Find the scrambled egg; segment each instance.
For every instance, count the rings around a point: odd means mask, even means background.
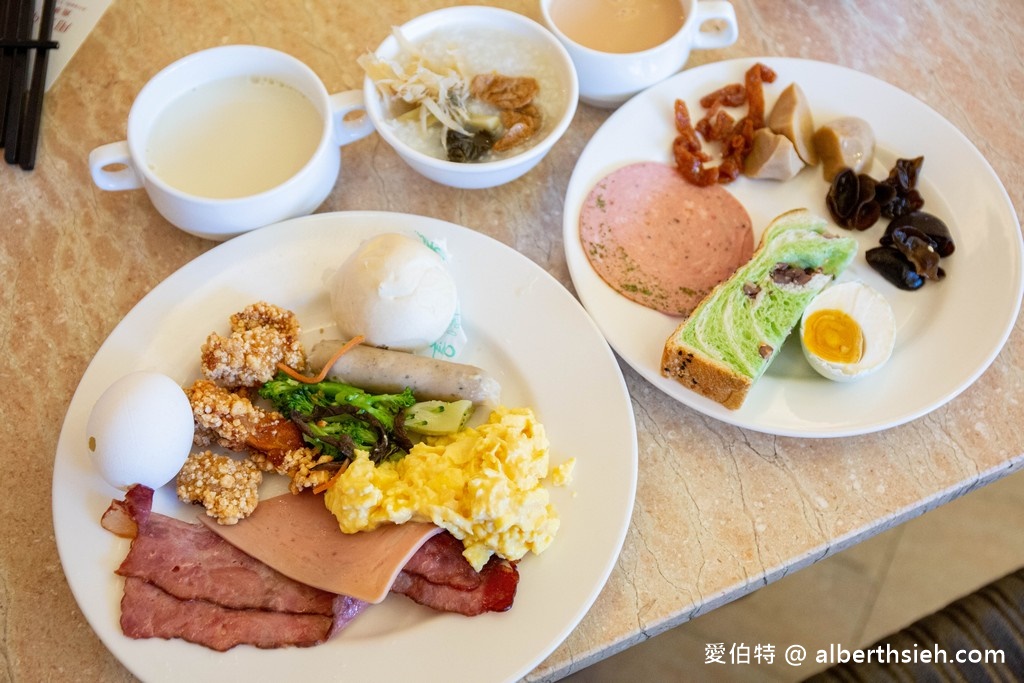
[[[325,504],[337,518],[342,532],[351,533],[374,529],[384,523],[431,522],[447,530],[464,542],[464,556],[478,572],[494,553],[508,560],[520,560],[529,550],[539,555],[553,540],[560,522],[544,485],[549,478],[549,445],[543,426],[529,409],[497,408],[485,424],[415,444],[410,453],[397,462],[386,462],[376,466],[361,452],[325,493]],[[575,458],[551,470],[549,479],[555,486],[569,483]]]

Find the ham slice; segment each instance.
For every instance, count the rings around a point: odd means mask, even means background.
[[[292,580],[227,543],[202,525],[192,524],[151,512],[149,522],[142,526],[127,556],[116,572],[120,576],[144,579],[181,600],[203,599],[228,608],[265,610],[296,613],[333,614],[333,594]]]
[[[348,571],[391,577],[371,581],[437,610],[473,616],[489,611],[505,611],[511,607],[519,581],[516,565],[494,557],[477,573],[462,555],[462,542],[433,525],[406,525],[382,527],[378,532],[343,535],[319,498],[288,494],[262,502],[256,513],[236,526],[211,528],[151,512],[153,490],[138,486],[129,489],[124,501],[113,501],[101,520],[104,528],[133,539],[128,555],[115,572],[125,578],[121,623],[124,634],[133,638],[181,638],[222,652],[242,643],[262,648],[315,645],[328,639],[368,607],[371,602],[303,583],[279,570],[283,566],[303,575],[307,570],[295,566],[304,563],[318,567],[317,574],[360,585],[356,579],[330,577],[340,564]],[[237,536],[242,547],[235,547],[219,533],[248,527],[251,531]],[[270,547],[252,551],[265,557],[266,563],[246,552],[250,542]]]
[[[207,516],[199,517],[210,530],[240,549],[296,580],[329,591],[348,595],[372,603],[382,601],[389,591],[404,594],[419,603],[439,610],[473,616],[489,611],[505,611],[512,606],[518,583],[518,572],[513,565],[494,556],[479,573],[463,558],[463,544],[449,533],[429,524],[385,525],[371,532],[344,534],[320,497],[304,492],[298,495],[286,494],[262,501],[251,516],[235,525],[219,525]]]
[[[443,533],[428,540],[399,574],[391,591],[403,594],[419,603],[440,611],[454,612],[473,617],[489,611],[499,612],[508,610],[512,605],[518,584],[518,571],[514,565],[493,556],[479,573],[461,556],[462,544],[449,533]]]
[[[127,557],[116,572],[125,577],[125,591],[122,601],[121,627],[126,636],[134,638],[179,638],[221,651],[243,643],[262,648],[313,645],[325,641],[362,612],[369,603],[342,595],[337,595],[294,581],[230,545],[201,524],[191,524],[151,511],[152,490],[137,485],[128,491],[124,501],[113,501],[101,520],[104,527],[122,535],[135,534]]]
[[[181,600],[140,578],[126,578],[124,595],[121,604],[122,615],[121,624],[123,633],[130,638],[180,638],[221,652],[240,644],[249,644],[261,648],[273,648],[285,646],[310,646],[323,642],[332,629],[332,617],[316,614],[301,614],[245,609],[232,609],[204,600]]]
[[[581,207],[579,229],[581,244],[593,268],[606,283],[625,297],[642,305],[675,316],[686,316],[720,282],[726,279],[752,256],[754,240],[750,219],[744,207],[726,190],[720,186],[698,187],[686,181],[675,168],[658,162],[640,162],[618,168],[597,182]]]
[[[335,518],[325,507],[322,498],[309,492],[296,495],[288,493],[261,501],[252,515],[236,525],[220,525],[205,515],[198,517],[208,529],[234,546],[294,580],[332,593],[346,595],[371,603],[378,603],[386,597],[398,574],[427,540],[442,530],[433,524],[413,523],[383,526],[371,532],[342,534]],[[461,544],[456,555],[468,569],[472,569],[461,555]]]

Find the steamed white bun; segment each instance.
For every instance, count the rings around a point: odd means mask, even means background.
[[[329,281],[333,317],[341,335],[349,338],[362,334],[370,345],[413,352],[431,345],[445,333],[457,310],[457,293],[454,280],[440,256],[416,238],[396,233],[386,233],[365,241],[342,265]]]

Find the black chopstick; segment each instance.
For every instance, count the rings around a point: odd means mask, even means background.
[[[41,122],[43,96],[45,92],[49,50],[57,48],[59,44],[51,39],[56,0],[43,0],[37,39],[32,39],[32,25],[35,6],[33,0],[2,0],[0,7],[0,110],[0,145],[4,150],[4,158],[9,163],[18,163],[25,171],[34,168]],[[29,79],[29,50],[35,50]]]
[[[0,147],[4,143],[7,120],[7,112],[9,108],[11,73],[13,65],[13,58],[17,48],[4,47],[0,52]],[[16,42],[18,12],[17,0],[2,0],[3,4],[0,8],[0,35],[6,41]]]
[[[10,65],[10,75],[5,127],[3,136],[4,156],[7,163],[17,163],[17,141],[21,126],[22,116],[24,109],[24,99],[28,74],[28,58],[27,51],[14,49]],[[8,13],[15,15],[14,22],[16,33],[12,37],[18,40],[26,40],[31,38],[32,23],[34,8],[34,0],[19,0]],[[8,21],[8,27],[13,22]]]
[[[50,47],[36,47],[31,83],[26,104],[25,119],[18,137],[17,160],[22,169],[29,170],[34,168],[42,115],[43,96],[46,88],[46,76]],[[41,13],[38,42],[49,41],[53,22],[56,0],[44,0]]]

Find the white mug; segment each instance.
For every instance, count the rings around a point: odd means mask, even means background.
[[[738,26],[734,8],[728,0],[679,0],[685,17],[681,28],[665,41],[651,48],[635,52],[618,52],[602,51],[585,46],[567,36],[552,18],[551,6],[560,0],[540,0],[540,8],[547,27],[565,46],[571,57],[578,74],[580,101],[599,107],[615,108],[637,93],[669,77],[683,68],[692,49],[714,49],[727,47],[735,42],[738,36]],[[723,25],[717,30],[704,31],[704,24],[716,19]]]
[[[312,213],[324,200],[337,183],[341,165],[339,147],[359,139],[374,131],[361,99],[346,92],[329,95],[322,82],[308,66],[290,55],[260,45],[231,45],[195,52],[164,68],[143,87],[129,111],[126,140],[97,147],[90,153],[89,166],[95,184],[105,190],[144,189],[158,212],[180,229],[201,237],[219,241],[282,220]],[[170,106],[182,106],[186,96],[190,106],[211,107],[212,98],[226,98],[249,82],[268,87],[285,87],[279,96],[289,98],[273,111],[283,113],[275,120],[284,121],[295,112],[303,112],[304,152],[286,165],[281,155],[270,154],[255,167],[270,174],[254,181],[273,184],[263,187],[249,178],[239,178],[238,192],[207,193],[200,172],[205,170],[212,180],[226,180],[217,174],[217,158],[208,158],[214,169],[198,169],[186,190],[178,179],[169,183],[154,162],[155,130]],[[224,131],[203,129],[204,124],[236,127],[234,118],[194,117],[180,120],[202,119],[187,124],[187,140],[196,135],[217,136]],[[262,141],[283,145],[292,128],[285,125],[276,130],[254,130]],[[239,109],[241,100],[225,104],[218,99],[218,104]],[[345,118],[351,113],[364,113],[358,117]],[[245,121],[236,122],[240,130]]]

